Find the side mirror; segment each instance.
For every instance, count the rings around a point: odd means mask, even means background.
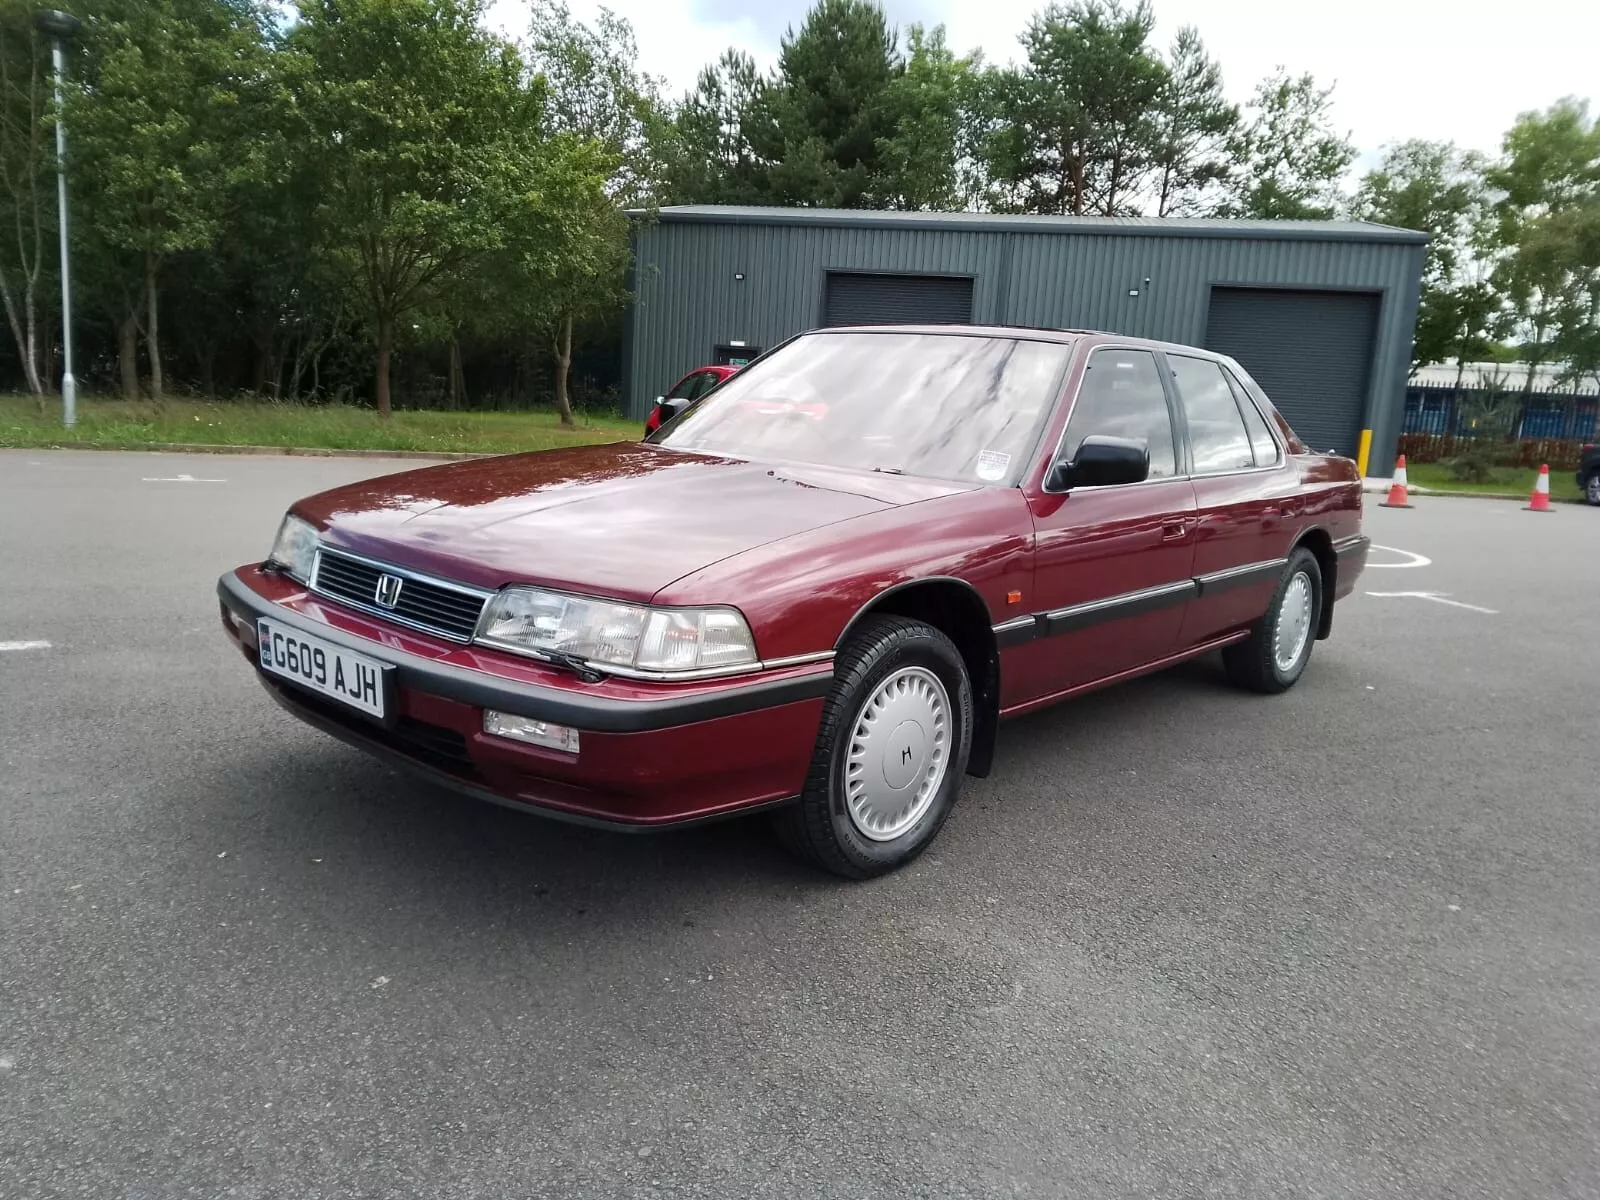
[[[1072,461],[1058,461],[1047,476],[1046,487],[1049,491],[1060,492],[1083,486],[1106,486],[1142,482],[1149,476],[1149,455],[1147,443],[1139,440],[1102,435],[1092,435],[1083,439]]]
[[[692,404],[687,398],[659,398],[656,405],[659,417],[658,427],[666,424],[682,414]]]

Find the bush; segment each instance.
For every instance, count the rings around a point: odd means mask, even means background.
[[[1506,464],[1504,450],[1499,442],[1486,439],[1474,439],[1466,442],[1459,453],[1444,461],[1453,479],[1459,482],[1486,483],[1493,479],[1495,468]]]

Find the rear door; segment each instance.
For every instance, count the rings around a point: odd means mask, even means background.
[[[1166,357],[1180,404],[1190,450],[1197,519],[1193,565],[1199,591],[1187,612],[1180,637],[1183,646],[1192,646],[1254,622],[1266,611],[1282,570],[1299,500],[1294,473],[1286,467],[1283,451],[1251,398],[1231,384],[1225,368],[1214,359],[1169,352]]]
[[[1100,347],[1091,352],[1055,458],[1071,457],[1086,435],[1099,434],[1143,440],[1150,452],[1150,477],[1143,483],[1103,487],[1081,487],[1055,494],[1041,487],[1029,497],[1036,532],[1034,611],[1045,610],[1043,638],[1030,648],[1021,667],[1018,692],[1032,699],[1048,697],[1140,667],[1174,652],[1186,604],[1194,589],[1192,578],[1194,494],[1186,476],[1169,395],[1155,353],[1145,348]]]

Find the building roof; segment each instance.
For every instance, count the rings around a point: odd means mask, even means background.
[[[1018,215],[965,212],[934,212],[750,206],[687,205],[663,207],[650,214],[639,210],[629,215],[644,219],[652,215],[664,223],[680,223],[901,229],[1212,238],[1377,242],[1424,244],[1429,239],[1426,233],[1362,221],[1256,220],[1185,218]]]
[[[1528,378],[1528,366],[1522,363],[1484,362],[1470,362],[1461,367],[1453,360],[1416,369],[1409,378],[1409,386],[1422,388],[1455,389],[1459,372],[1463,389],[1481,390],[1491,387],[1500,391],[1522,393]],[[1600,395],[1600,376],[1588,375],[1574,379],[1563,364],[1535,366],[1532,390],[1534,394],[1556,394],[1586,396]]]

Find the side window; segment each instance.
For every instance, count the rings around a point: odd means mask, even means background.
[[[1151,479],[1176,475],[1176,457],[1171,418],[1154,356],[1148,351],[1107,349],[1092,352],[1063,440],[1063,455],[1070,460],[1086,436],[1107,435],[1144,441],[1149,449]]]
[[[698,372],[687,376],[678,382],[671,391],[666,394],[665,399],[693,399],[698,395],[701,389],[700,382],[703,376]]]
[[[1275,465],[1278,460],[1279,450],[1265,419],[1253,399],[1232,372],[1223,369],[1244,418],[1256,465],[1263,467]]]
[[[1212,361],[1169,354],[1170,363],[1187,420],[1194,474],[1218,473],[1254,467],[1255,459],[1242,416],[1220,366]]]

